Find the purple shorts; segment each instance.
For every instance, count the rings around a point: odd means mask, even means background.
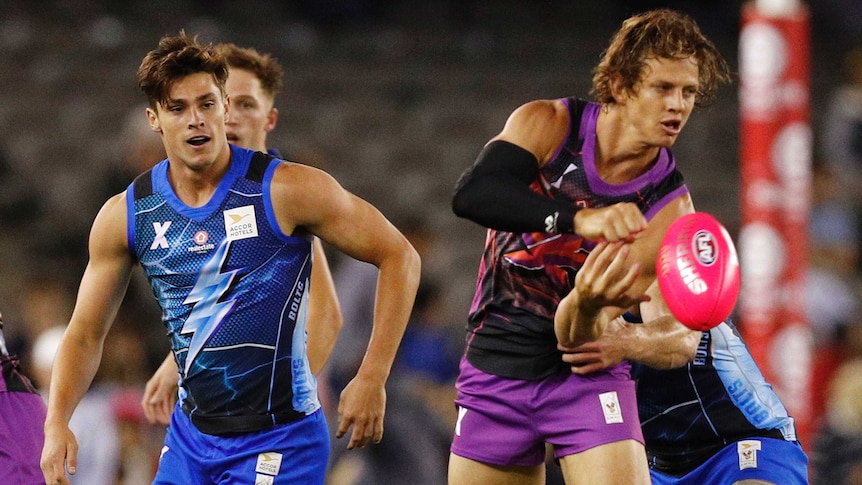
[[[42,397],[33,393],[0,391],[0,461],[0,479],[1,483],[28,484],[45,483],[40,466],[40,458],[44,440],[43,430],[46,412],[46,407]]]
[[[586,376],[571,374],[555,374],[536,381],[503,378],[480,371],[462,358],[460,375],[456,384],[458,417],[451,449],[453,454],[484,463],[503,466],[535,466],[545,462],[545,443],[552,444],[556,458],[578,453],[604,444],[631,439],[644,443],[639,421],[634,382],[629,375],[629,365],[620,365]]]

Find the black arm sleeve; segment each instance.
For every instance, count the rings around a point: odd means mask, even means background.
[[[480,153],[472,167],[463,173],[456,185],[452,205],[453,212],[458,216],[492,229],[508,232],[522,233],[529,232],[570,233],[574,231],[573,217],[579,207],[567,201],[557,200],[533,191],[529,185],[539,177],[538,161],[532,153],[512,143],[496,140],[487,145]]]

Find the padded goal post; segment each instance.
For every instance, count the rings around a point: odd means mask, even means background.
[[[802,443],[809,444],[814,420],[812,409],[812,339],[805,306],[805,279],[808,247],[807,231],[811,194],[812,136],[810,121],[810,37],[808,8],[799,0],[759,0],[744,4],[739,45],[740,161],[742,218],[738,244],[741,265],[742,287],[739,299],[740,330],[754,358],[796,421]]]

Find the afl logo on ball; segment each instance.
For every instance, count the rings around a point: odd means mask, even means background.
[[[712,233],[706,230],[699,230],[694,236],[692,242],[693,246],[692,251],[696,256],[697,260],[704,266],[710,266],[717,260],[717,246],[716,241]]]

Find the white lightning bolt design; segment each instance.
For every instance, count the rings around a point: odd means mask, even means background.
[[[199,274],[197,282],[183,303],[194,307],[185,322],[180,333],[184,335],[193,333],[185,362],[185,375],[189,371],[191,364],[234,306],[237,300],[218,301],[229,289],[237,271],[220,272],[227,256],[230,242],[224,239],[213,255],[204,265]]]

